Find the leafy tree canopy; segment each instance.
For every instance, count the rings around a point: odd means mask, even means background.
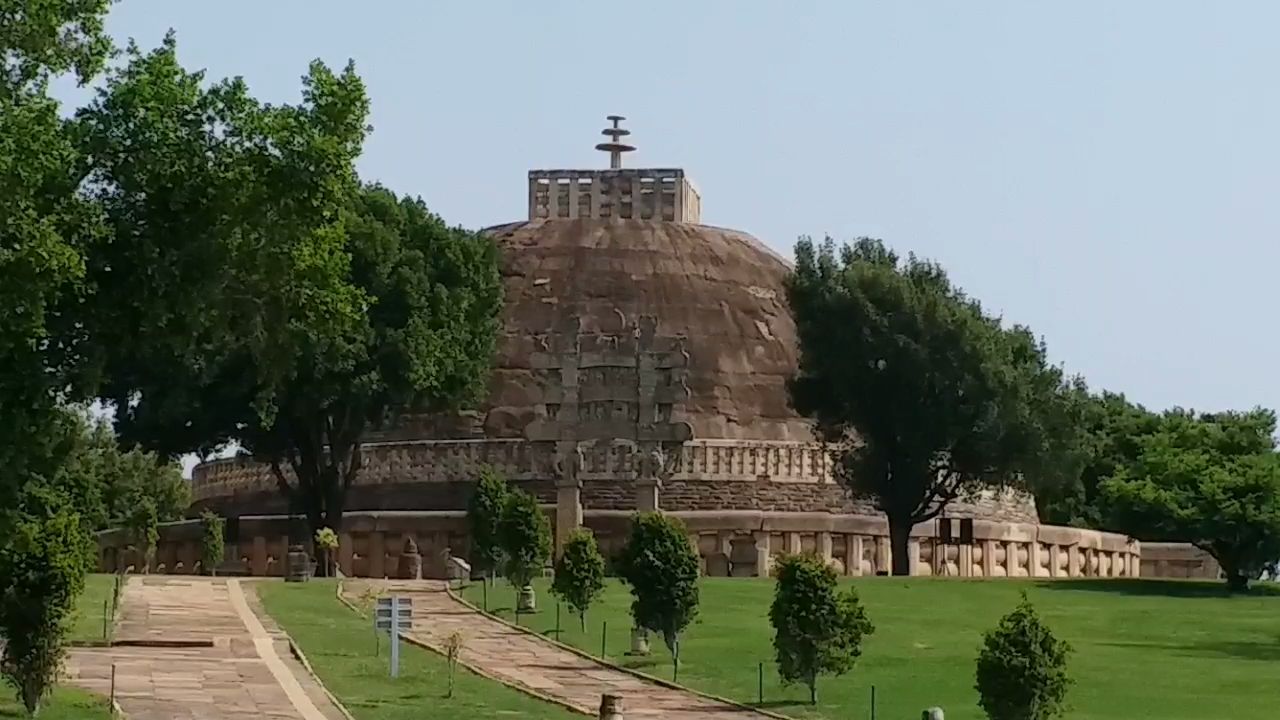
[[[605,578],[605,563],[593,534],[587,528],[578,528],[569,534],[559,558],[555,564],[552,592],[568,604],[579,616],[581,626],[585,632],[585,614],[603,591]]]
[[[473,566],[480,571],[491,573],[500,568],[503,556],[500,528],[503,512],[507,502],[508,487],[501,475],[486,467],[481,470],[468,506],[468,518]]]
[[[527,586],[547,564],[552,552],[552,538],[549,520],[538,506],[536,498],[530,494],[517,489],[508,493],[499,528],[499,535],[506,564],[505,575],[517,589]]]
[[[788,295],[797,326],[801,353],[799,371],[789,386],[796,410],[815,419],[822,434],[843,447],[837,468],[843,480],[859,492],[873,497],[889,517],[894,574],[908,574],[907,542],[911,525],[933,518],[962,492],[983,487],[1024,483],[1029,478],[1058,483],[1075,475],[1082,459],[1076,425],[1080,410],[1075,382],[1047,362],[1045,347],[1025,326],[1005,327],[950,282],[941,266],[910,256],[902,259],[878,240],[864,239],[838,250],[830,238],[819,247],[806,238],[796,245],[796,268],[788,283]]]
[[[634,515],[629,541],[618,559],[621,575],[630,586],[633,597],[631,612],[637,626],[661,634],[677,663],[679,636],[696,615],[699,602],[698,578],[700,574],[699,561],[682,521],[659,512],[648,512]]]
[[[1024,594],[1019,606],[1001,619],[997,627],[986,633],[976,666],[976,689],[979,694],[979,704],[990,720],[1048,720],[1063,713],[1066,694],[1071,684],[1065,668],[1072,649],[1067,642],[1057,639],[1040,618]]]
[[[1122,467],[1101,486],[1104,502],[1111,506],[1115,522],[1142,539],[1191,542],[1212,554],[1222,567],[1232,589],[1243,589],[1280,555],[1280,456],[1274,451],[1275,414],[1268,410],[1234,413],[1198,414],[1178,409],[1163,416],[1159,431],[1140,439],[1140,453],[1132,466]]]

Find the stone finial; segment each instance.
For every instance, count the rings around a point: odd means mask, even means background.
[[[611,138],[610,141],[596,145],[596,150],[610,152],[610,169],[620,169],[622,165],[621,159],[622,153],[634,151],[634,146],[619,142],[620,138],[630,135],[630,131],[620,127],[620,123],[626,117],[615,115],[610,115],[606,118],[611,122],[613,126],[603,129],[602,134]]]
[[[623,705],[621,696],[612,694],[602,694],[599,712],[599,720],[623,720],[622,709],[623,711]]]
[[[420,554],[419,549],[414,538],[411,536],[406,538],[403,549],[402,554],[407,555],[415,555]]]

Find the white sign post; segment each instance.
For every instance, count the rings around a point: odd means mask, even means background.
[[[399,638],[400,632],[412,629],[412,599],[398,596],[378,597],[375,613],[375,630],[388,630],[390,637],[390,674],[391,678],[397,678],[399,673]]]

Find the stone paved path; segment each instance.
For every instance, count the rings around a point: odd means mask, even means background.
[[[343,586],[346,597],[355,603],[372,582],[385,591],[412,596],[414,624],[411,636],[434,648],[442,647],[444,639],[457,630],[466,638],[461,660],[508,684],[529,688],[568,704],[586,714],[597,715],[601,694],[608,693],[623,696],[625,718],[662,718],[666,720],[765,720],[768,716],[684,691],[674,690],[592,661],[539,638],[483,616],[451,597],[439,582],[381,581],[347,580]]]
[[[152,576],[130,578],[122,594],[122,613],[115,630],[116,641],[208,641],[213,646],[183,648],[123,647],[75,650],[69,658],[67,671],[73,683],[107,696],[111,685],[111,668],[115,666],[115,693],[121,708],[130,720],[246,720],[250,718],[285,718],[293,720],[340,720],[344,717],[290,656],[281,657],[280,641],[268,633],[250,609],[239,581],[201,578]]]

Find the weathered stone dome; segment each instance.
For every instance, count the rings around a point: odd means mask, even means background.
[[[674,410],[689,427],[693,439],[811,441],[810,425],[790,408],[785,382],[798,364],[795,327],[785,302],[784,281],[790,269],[783,259],[747,233],[695,224],[632,219],[540,219],[495,227],[488,230],[500,248],[505,297],[502,331],[486,403],[460,422],[409,421],[381,436],[386,439],[520,438],[542,414],[544,379],[534,360],[541,350],[573,342],[573,335],[618,337],[643,318],[653,318],[656,338],[678,338],[688,356],[684,382],[688,392]]]

